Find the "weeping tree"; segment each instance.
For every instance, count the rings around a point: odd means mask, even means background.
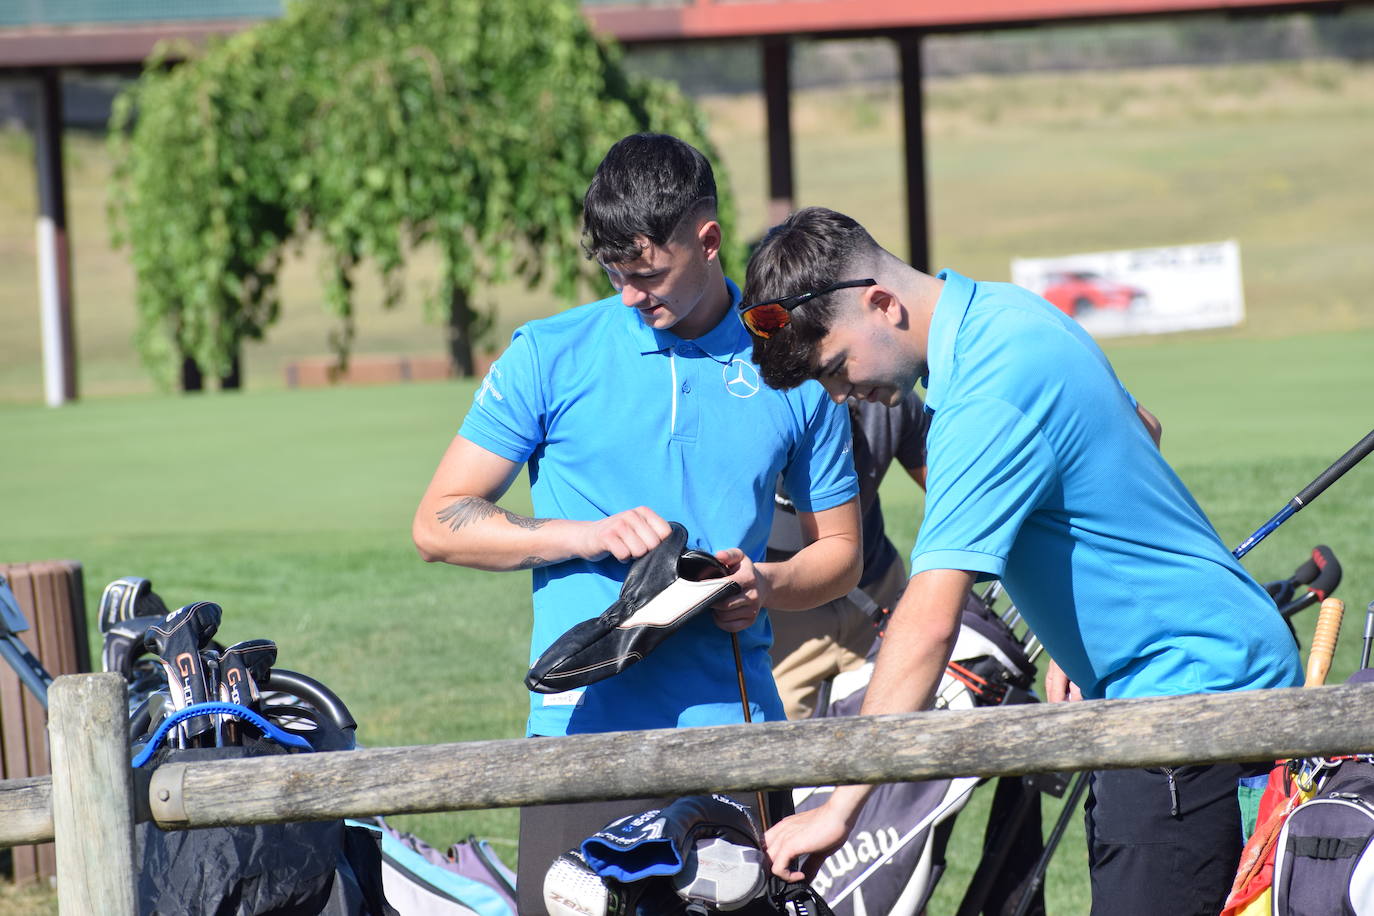
[[[674,133],[713,156],[699,112],[671,85],[628,75],[617,47],[593,35],[573,0],[297,0],[284,16],[193,53],[174,67],[157,58],[116,102],[110,135],[116,170],[110,212],[116,243],[127,245],[137,275],[138,345],[148,367],[166,384],[181,372],[183,387],[194,388],[200,374],[236,380],[241,343],[262,338],[281,311],[276,278],[289,245],[314,237],[324,244],[323,300],[338,321],[328,343],[343,366],[354,336],[355,271],[370,262],[383,278],[385,308],[399,303],[407,255],[431,246],[442,259],[442,278],[433,307],[447,319],[448,350],[458,371],[472,373],[474,340],[490,325],[491,311],[475,304],[491,285],[516,279],[532,285],[551,279],[556,295],[568,301],[594,273],[579,249],[581,197],[598,162],[615,139],[643,129]],[[731,204],[722,174],[722,217],[730,239]]]

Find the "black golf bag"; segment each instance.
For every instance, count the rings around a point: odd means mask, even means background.
[[[845,844],[823,863],[811,885],[839,916],[913,916],[923,910],[944,870],[944,847],[956,817],[983,779],[965,778],[879,785],[870,796]],[[1037,702],[1031,691],[1036,669],[1013,630],[982,601],[970,596],[949,666],[938,688],[936,709],[969,709],[979,706]],[[1038,785],[1033,779],[1008,777],[1000,779],[989,820],[984,860],[989,866],[978,870],[960,913],[1007,913],[1019,900],[1021,887],[1043,850]],[[882,638],[877,639],[864,667],[838,675],[822,690],[815,717],[858,715]],[[798,788],[793,795],[799,812],[821,806],[834,787]],[[1036,900],[1026,912],[1043,912],[1043,902]]]
[[[105,669],[120,672],[130,683],[130,742],[137,781],[162,764],[353,749],[356,725],[339,697],[313,678],[273,666],[277,647],[269,640],[249,640],[226,649],[211,639],[218,627],[221,608],[208,602],[196,602],[161,616],[139,612],[160,604],[147,580],[128,577],[112,582],[101,602]],[[292,823],[164,831],[152,822],[136,824],[137,897],[140,914],[239,916],[395,916],[383,893],[381,840],[370,830],[336,821]],[[126,599],[138,585],[139,604]]]

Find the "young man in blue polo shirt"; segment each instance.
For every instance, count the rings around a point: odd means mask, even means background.
[[[742,317],[757,335],[754,352],[768,385],[786,389],[817,378],[833,397],[891,402],[924,378],[929,413],[926,511],[912,556],[912,579],[890,622],[862,712],[906,712],[928,706],[950,651],[965,593],[977,577],[1000,577],[1026,620],[1085,698],[1117,698],[1295,686],[1301,682],[1296,646],[1272,601],[1236,561],[1152,441],[1146,414],[1120,385],[1103,353],[1080,327],[1040,297],[1006,283],[976,283],[949,270],[931,278],[885,252],[857,222],[833,211],[811,207],[772,230],[750,259]],[[1239,764],[1095,773],[1087,812],[1094,913],[1215,914],[1224,902],[1241,849],[1236,779],[1259,771]],[[774,825],[766,839],[775,872],[788,875],[794,857],[840,844],[870,787],[838,789],[829,804]]]
[[[532,660],[574,624],[598,615],[616,600],[630,562],[666,539],[670,519],[686,526],[690,547],[715,552],[742,591],[686,624],[635,666],[582,690],[555,695],[531,694],[529,736],[737,723],[743,716],[730,634],[737,633],[754,720],[785,718],[769,669],[770,625],[762,611],[811,608],[851,590],[860,572],[859,516],[847,417],[814,383],[785,393],[763,385],[751,357],[751,341],[734,311],[740,294],[722,273],[713,171],[700,152],[672,136],[634,135],[615,143],[599,167],[586,195],[584,245],[605,270],[618,295],[522,326],[491,369],[419,505],[412,533],[423,558],[489,570],[534,570]],[[552,859],[616,817],[653,806],[653,800],[526,808],[521,814],[520,913],[542,913],[541,880]],[[762,563],[779,474],[800,511],[809,544],[786,562]],[[522,517],[495,505],[527,462],[535,518]]]

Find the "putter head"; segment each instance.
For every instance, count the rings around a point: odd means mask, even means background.
[[[168,680],[169,693],[177,710],[210,700],[201,650],[210,644],[222,618],[222,609],[218,604],[203,601],[186,605],[169,614],[162,622],[149,627],[145,639],[148,646],[154,650],[162,661]],[[188,742],[214,726],[209,716],[197,716],[185,723]]]

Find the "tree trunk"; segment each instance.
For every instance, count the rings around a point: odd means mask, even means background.
[[[465,288],[455,285],[451,292],[450,307],[447,332],[449,355],[455,374],[464,377],[472,377],[475,373],[475,368],[471,335],[471,327],[474,314],[469,304],[469,295]]]
[[[195,359],[189,355],[183,355],[180,380],[182,392],[202,392],[205,388],[204,375]],[[231,359],[229,370],[219,379],[219,390],[239,390],[242,386],[242,367],[241,350],[237,350]]]
[[[183,355],[180,378],[182,392],[200,392],[204,390],[204,378],[199,366],[195,359],[189,355]]]

